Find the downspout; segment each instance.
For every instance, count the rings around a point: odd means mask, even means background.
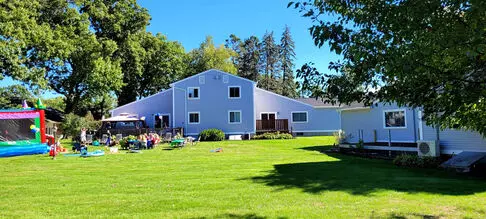
[[[413,115],[413,128],[414,138],[414,142],[417,142],[417,134],[416,119],[416,113],[415,108],[412,109]]]

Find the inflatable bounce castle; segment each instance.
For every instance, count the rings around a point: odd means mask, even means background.
[[[23,109],[4,110],[0,110],[0,157],[5,157],[14,156],[47,153],[47,148],[45,130],[45,115],[44,110],[45,108],[39,98],[35,108],[29,108],[24,100]]]

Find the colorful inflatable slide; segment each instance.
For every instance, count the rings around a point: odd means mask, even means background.
[[[30,108],[28,109],[0,110],[0,157],[4,157],[47,153],[47,148],[45,132],[45,117],[43,109],[34,109]]]

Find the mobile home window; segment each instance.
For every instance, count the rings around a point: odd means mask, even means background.
[[[229,111],[229,123],[234,124],[241,123],[241,111]]]
[[[190,112],[189,115],[189,124],[199,124],[200,120],[200,116],[199,112]]]
[[[188,90],[188,99],[199,99],[199,88],[197,87],[189,87]]]
[[[387,110],[385,111],[384,112],[384,128],[390,128],[388,129],[395,128],[406,128],[406,111],[404,110]]]
[[[229,98],[240,98],[240,87],[235,86],[233,87],[229,87]]]
[[[301,122],[307,122],[307,112],[292,112],[292,122],[296,123]]]

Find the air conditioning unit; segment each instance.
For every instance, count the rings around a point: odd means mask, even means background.
[[[440,155],[440,149],[439,142],[437,141],[417,141],[417,145],[418,155],[421,156],[427,156],[436,157]]]

